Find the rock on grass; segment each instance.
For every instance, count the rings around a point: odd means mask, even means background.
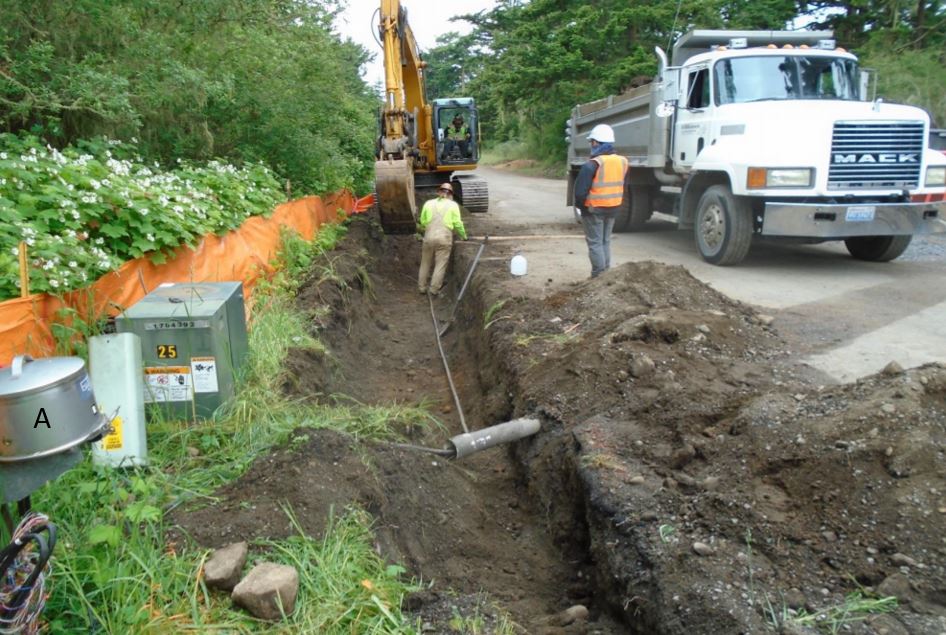
[[[293,611],[298,591],[299,579],[297,571],[291,566],[264,562],[259,564],[235,587],[231,596],[232,601],[260,619],[271,620],[279,620],[283,614],[288,615]]]

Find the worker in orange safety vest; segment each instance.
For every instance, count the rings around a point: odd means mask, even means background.
[[[613,145],[615,139],[613,129],[604,123],[594,127],[588,137],[591,147],[591,158],[581,167],[575,183],[575,213],[583,225],[592,268],[591,277],[596,277],[611,266],[610,239],[617,213],[623,202],[625,178],[628,170],[628,162],[626,158],[615,153]]]

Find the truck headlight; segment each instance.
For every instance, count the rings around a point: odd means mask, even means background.
[[[939,166],[935,167],[927,167],[925,184],[927,187],[942,186],[946,185],[946,166]]]
[[[770,168],[750,167],[747,173],[747,189],[776,188],[804,188],[812,186],[814,169],[810,168]]]

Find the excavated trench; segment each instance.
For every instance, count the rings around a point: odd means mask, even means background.
[[[200,543],[212,547],[257,537],[280,538],[295,533],[283,510],[288,505],[307,534],[320,535],[332,512],[355,504],[374,515],[377,548],[388,560],[405,565],[412,575],[432,585],[406,599],[406,609],[419,618],[427,632],[452,632],[451,618],[479,616],[488,632],[496,632],[506,618],[528,633],[627,633],[611,616],[596,583],[578,481],[563,434],[543,420],[541,469],[551,474],[536,481],[536,468],[526,473],[510,446],[494,448],[456,461],[383,443],[357,441],[354,437],[326,430],[302,429],[283,447],[256,462],[244,476],[216,493],[221,504],[180,514],[175,521]],[[289,351],[284,389],[291,397],[343,406],[369,405],[387,408],[392,413],[417,405],[431,413],[427,421],[403,420],[400,430],[413,445],[442,448],[448,438],[463,432],[438,353],[427,296],[416,292],[420,245],[413,236],[385,236],[375,220],[355,218],[340,246],[314,267],[311,278],[301,287],[297,302],[313,316],[312,329],[326,351],[298,348]],[[475,430],[530,413],[520,407],[516,385],[489,344],[478,282],[473,283],[442,341],[469,429]],[[447,320],[468,265],[465,254],[457,254],[443,296],[434,300],[439,319]],[[551,486],[555,491],[537,498],[533,486]]]
[[[435,582],[430,589],[407,599],[407,608],[418,615],[432,632],[451,632],[447,622],[457,613],[482,615],[495,626],[506,612],[525,632],[624,633],[628,629],[615,622],[598,598],[605,598],[595,586],[597,578],[590,556],[583,502],[571,453],[563,435],[543,419],[543,470],[556,473],[539,479],[522,467],[511,446],[494,448],[456,462],[417,452],[376,446],[369,461],[379,479],[380,493],[369,495],[368,509],[378,518],[377,537],[387,557],[407,565],[413,575]],[[444,448],[446,439],[463,431],[438,353],[428,298],[415,290],[421,244],[412,236],[383,236],[373,221],[358,219],[352,225],[345,243],[333,258],[335,274],[330,281],[314,279],[300,291],[299,302],[306,308],[333,307],[319,317],[319,338],[326,344],[327,354],[297,351],[289,357],[287,390],[297,397],[346,404],[422,406],[432,412],[440,426],[406,428],[412,444]],[[501,362],[502,354],[493,350],[483,320],[488,311],[476,277],[442,340],[468,428],[474,430],[535,413],[521,407],[517,383]],[[443,296],[433,301],[439,322],[447,323],[474,252],[470,245],[457,249]],[[590,609],[589,617],[572,620],[561,613],[580,604]],[[554,492],[537,498],[532,487],[554,487]],[[520,445],[536,445],[533,438]]]
[[[356,435],[304,427],[284,446],[257,460],[245,475],[216,493],[220,504],[178,514],[174,520],[200,543],[212,547],[259,537],[280,538],[297,533],[284,512],[288,505],[306,534],[320,536],[334,511],[354,505],[373,514],[378,551],[428,584],[404,603],[429,632],[450,633],[455,616],[478,616],[486,633],[497,632],[505,614],[529,634],[579,633],[672,635],[773,632],[787,616],[813,612],[865,587],[902,596],[910,609],[847,625],[851,633],[904,632],[927,635],[946,622],[946,573],[936,553],[946,553],[930,492],[946,491],[938,448],[946,447],[946,370],[935,366],[822,391],[800,385],[777,364],[783,342],[750,310],[700,283],[681,268],[642,262],[547,296],[532,295],[509,279],[503,250],[495,246],[479,268],[443,341],[469,428],[478,429],[521,416],[538,416],[543,428],[533,437],[455,461],[385,443],[358,441],[358,423],[346,422]],[[420,245],[412,236],[385,236],[370,218],[355,218],[339,247],[315,265],[297,297],[325,350],[292,349],[286,364],[285,392],[296,398],[340,405],[374,405],[414,445],[438,447],[462,431],[437,349],[428,300],[415,291]],[[445,294],[434,301],[437,315],[446,320],[475,253],[475,244],[457,245]],[[909,584],[903,583],[902,550],[910,548],[916,559],[939,564],[912,569]],[[924,424],[913,428],[883,420],[892,412]]]

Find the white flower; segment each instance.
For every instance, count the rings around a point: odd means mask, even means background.
[[[11,251],[13,256],[19,256],[19,250],[18,246],[14,246]]]
[[[6,152],[0,152],[0,160],[7,160],[8,158],[8,156]]]
[[[146,234],[146,239],[150,242],[154,242],[154,237],[151,233],[147,233],[149,234]]]
[[[90,179],[90,184],[94,190],[96,190],[100,188],[102,184],[98,181],[94,179]]]
[[[54,279],[50,279],[49,282],[50,286],[54,288],[58,288],[60,284],[58,280]]]
[[[78,264],[76,261],[72,260],[73,261],[69,261],[68,265],[69,267],[74,269],[75,268],[79,265]]]
[[[149,213],[149,209],[147,208],[143,208],[140,210],[142,215],[145,216]],[[130,206],[134,206],[132,205],[130,204]]]

